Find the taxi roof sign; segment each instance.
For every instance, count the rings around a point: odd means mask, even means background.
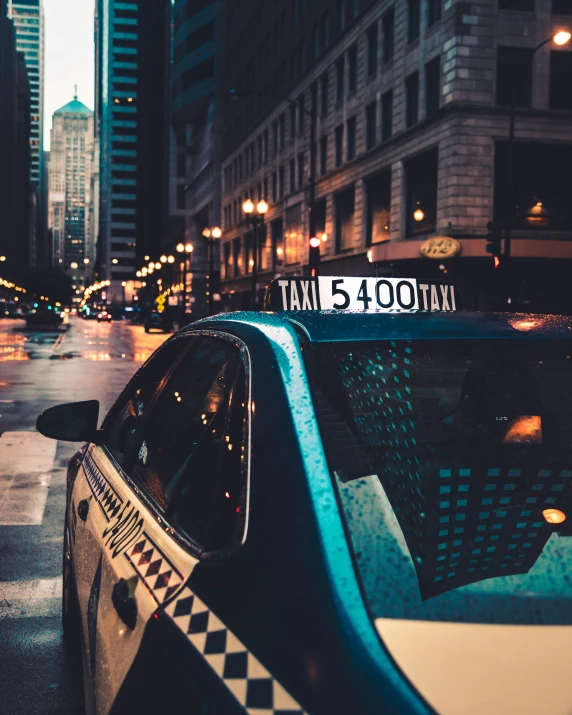
[[[316,277],[291,276],[277,278],[271,281],[266,292],[265,301],[265,309],[270,311],[321,310],[348,310],[375,313],[422,311],[435,312],[452,312],[460,310],[460,301],[458,291],[452,284],[446,282],[411,278],[339,277],[320,276]]]

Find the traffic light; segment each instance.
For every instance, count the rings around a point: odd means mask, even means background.
[[[320,240],[318,237],[314,236],[309,239],[309,263],[310,273],[313,275],[317,269],[320,263]]]
[[[501,255],[501,224],[497,221],[490,221],[487,225],[487,239],[486,252],[498,259]]]

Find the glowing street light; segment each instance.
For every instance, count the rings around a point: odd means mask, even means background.
[[[165,263],[167,262],[167,256],[163,254],[160,258],[160,262],[164,264]]]
[[[182,243],[178,243],[176,247],[176,251],[180,253],[184,252],[185,250],[185,245]]]
[[[222,234],[222,229],[221,231],[220,227],[214,227],[212,230],[211,234],[214,239],[218,239],[221,238]]]
[[[247,214],[252,214],[254,210],[254,205],[251,199],[248,199],[243,202],[242,207],[243,212]]]
[[[552,38],[555,44],[559,46],[562,46],[566,44],[571,40],[572,34],[568,31],[561,30],[556,33]]]
[[[174,263],[175,259],[173,255],[169,255],[167,258],[167,262],[170,264]]]

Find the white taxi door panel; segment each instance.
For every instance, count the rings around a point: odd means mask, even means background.
[[[91,505],[86,523],[90,532],[90,567],[86,572],[92,579],[87,600],[83,597],[81,604],[87,637],[85,643],[90,650],[91,676],[94,687],[97,715],[107,714],[136,655],[147,623],[159,606],[175,595],[179,591],[198,561],[180,547],[137,497],[136,493],[129,487],[104,449],[94,445],[84,459],[84,470],[91,497]]]

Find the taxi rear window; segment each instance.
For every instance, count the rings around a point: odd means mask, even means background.
[[[354,557],[370,609],[375,617],[491,623],[572,624],[572,583],[567,564],[572,563],[572,445],[572,345],[566,340],[405,340],[305,345],[304,356],[321,433],[342,509]]]

